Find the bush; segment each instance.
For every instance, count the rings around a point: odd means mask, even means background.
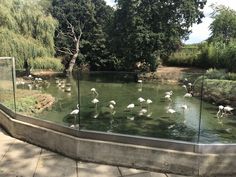
[[[229,80],[236,81],[236,73],[227,73],[226,70],[220,69],[222,70],[214,69],[210,69],[206,71],[205,78],[209,79],[224,80]]]
[[[61,59],[56,58],[52,58],[46,57],[44,58],[39,58],[31,59],[30,61],[30,65],[32,69],[43,69],[48,70],[61,71],[65,68],[64,67],[61,62]]]
[[[166,63],[167,65],[178,66],[195,66],[197,65],[198,55],[199,52],[198,47],[194,46],[189,46],[191,47],[186,46],[184,47],[178,51],[174,53],[169,56]]]

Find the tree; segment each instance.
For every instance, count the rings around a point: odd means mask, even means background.
[[[50,57],[54,55],[55,52],[54,47],[54,38],[55,30],[57,26],[57,21],[49,14],[45,14],[43,8],[37,1],[25,0],[1,0],[0,7],[0,42],[0,55],[4,55],[15,56],[17,59],[16,66],[22,67],[24,59],[27,58],[32,58],[46,56]]]
[[[124,66],[133,66],[134,62],[141,61],[148,63],[151,67],[154,70],[158,56],[163,55],[168,55],[177,49],[181,43],[181,39],[187,38],[190,32],[189,27],[191,27],[193,23],[200,23],[203,16],[204,16],[202,10],[206,2],[197,0],[162,0],[158,1],[154,0],[117,0],[118,5],[115,14],[113,29],[114,38],[112,42],[114,51],[118,57],[122,58]],[[126,69],[132,69],[132,67],[126,67]]]
[[[77,64],[84,63],[89,63],[93,70],[102,67],[103,63],[104,57],[109,56],[106,45],[107,45],[107,35],[105,31],[107,31],[107,23],[110,17],[111,9],[106,5],[104,0],[53,0],[52,5],[52,13],[54,17],[58,19],[59,23],[59,28],[57,34],[56,43],[58,55],[65,55],[65,58],[67,58],[66,63],[69,72],[71,72],[76,60]],[[76,39],[70,35],[73,33],[77,35],[77,43],[71,42]],[[72,58],[69,56],[72,55]]]
[[[212,15],[213,21],[210,25],[210,29],[212,32],[212,34],[210,38],[210,41],[223,41],[223,43],[228,44],[230,40],[232,40],[236,38],[236,11],[224,6],[212,6],[214,11],[213,11]]]

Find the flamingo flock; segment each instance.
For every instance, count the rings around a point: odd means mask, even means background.
[[[150,104],[153,104],[153,102],[150,98],[146,99],[142,97],[137,98],[138,103],[132,103],[132,102],[126,106],[124,110],[128,112],[133,112],[134,108],[135,110],[139,109],[138,114],[139,116],[143,116],[150,117],[153,113],[149,111],[150,107]],[[185,103],[179,106],[180,109],[184,112],[189,109],[189,106],[186,104],[186,99],[189,99],[193,97],[193,84],[187,81],[189,80],[185,79],[184,81],[189,83],[182,85],[182,88],[186,91],[183,96],[183,98],[185,101]],[[164,94],[164,99],[169,102],[169,106],[167,106],[166,111],[167,114],[174,115],[177,113],[180,114],[170,105],[172,105],[174,92],[171,89],[170,91],[166,91]],[[224,117],[228,115],[233,115],[232,110],[233,112],[234,108],[228,105],[226,106],[220,105],[219,107],[218,105],[218,110],[217,114],[216,114],[218,118]],[[99,114],[98,113],[97,109],[100,102],[98,98],[99,94],[95,88],[91,88],[90,92],[91,91],[93,98],[91,101],[92,105],[93,103],[95,108],[95,113],[94,118],[97,118]],[[114,116],[117,104],[115,100],[111,100],[107,103],[107,107],[110,111],[111,115],[113,115]],[[79,108],[71,112],[71,115],[75,115],[79,113]],[[134,120],[135,116],[127,116],[127,119],[132,120]],[[142,84],[143,84],[142,80],[138,80],[139,85],[142,89]],[[76,126],[76,123],[75,125],[72,126]]]

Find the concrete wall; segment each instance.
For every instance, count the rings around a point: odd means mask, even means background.
[[[51,150],[72,158],[86,161],[97,162],[106,164],[117,165],[164,172],[186,175],[192,176],[196,176],[199,174],[205,176],[209,175],[230,176],[236,176],[236,165],[235,161],[236,153],[235,146],[231,145],[229,153],[209,154],[211,146],[201,146],[196,145],[196,150],[201,153],[172,150],[165,148],[151,147],[124,143],[120,143],[109,141],[104,141],[91,139],[81,138],[73,136],[46,128],[17,120],[12,118],[2,111],[0,109],[0,124],[14,137],[28,142]],[[206,152],[205,150],[200,147],[206,147]]]

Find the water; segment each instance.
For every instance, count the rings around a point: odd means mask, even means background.
[[[195,97],[189,98],[182,97],[186,92],[182,85],[175,84],[151,83],[137,83],[135,75],[129,74],[94,73],[92,74],[84,74],[80,76],[80,84],[80,127],[84,130],[93,130],[112,133],[118,133],[141,136],[179,140],[192,142],[196,142],[198,138],[199,123],[200,117],[200,98]],[[201,117],[202,117],[200,137],[200,142],[205,143],[229,143],[236,142],[236,116],[230,116],[219,119],[215,116],[218,110],[218,106],[203,102]],[[39,118],[44,119],[69,126],[74,123],[74,117],[69,114],[76,106],[78,102],[78,83],[76,79],[68,79],[64,82],[71,83],[73,89],[69,93],[57,86],[55,78],[52,78],[48,81],[52,84],[47,88],[42,88],[43,92],[52,94],[57,100],[52,109],[36,115]],[[95,94],[91,93],[91,88],[95,88],[99,95],[96,98],[100,101],[97,105],[90,102],[95,98]],[[172,101],[169,101],[163,97],[167,91],[173,91]],[[152,103],[148,105],[146,103],[140,104],[138,100],[139,97],[152,100]],[[113,110],[109,108],[109,102],[114,99],[116,103]],[[136,106],[131,110],[127,110],[126,106],[132,103]],[[177,113],[171,114],[166,112],[169,108],[174,109]],[[184,104],[188,105],[188,109],[184,110],[180,107]],[[147,113],[140,114],[141,109],[146,109]]]

